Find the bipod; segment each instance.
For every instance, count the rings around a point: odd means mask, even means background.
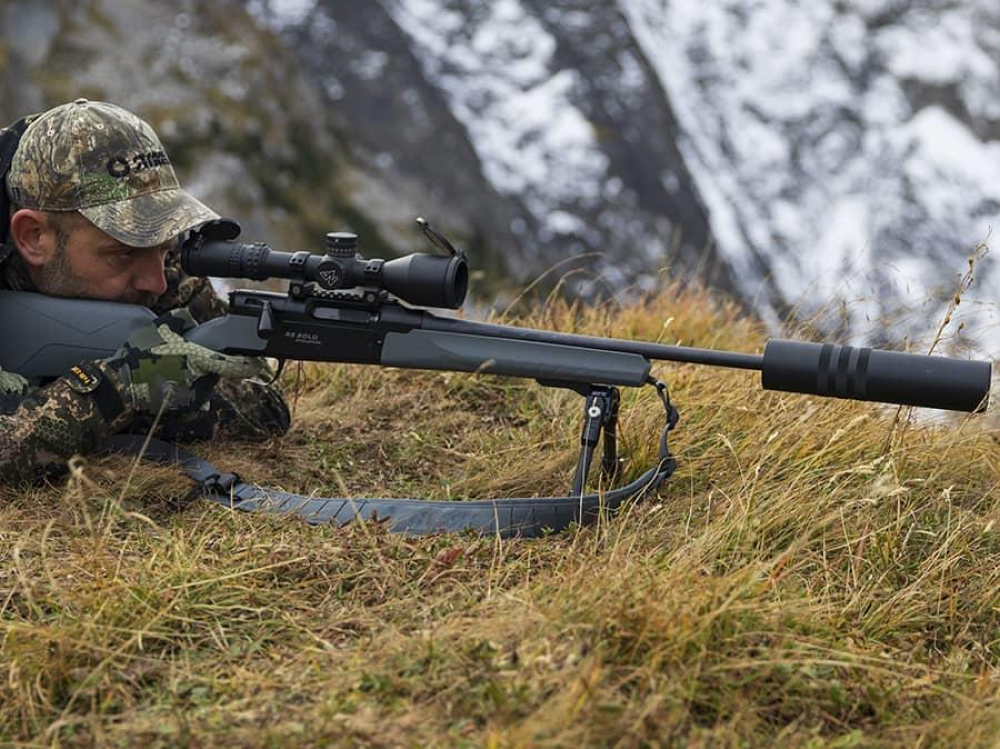
[[[613,386],[591,385],[576,390],[585,396],[584,417],[581,435],[581,448],[574,476],[571,492],[571,496],[582,496],[585,492],[586,482],[597,447],[603,433],[603,451],[600,476],[610,484],[618,474],[620,466],[618,455],[617,430],[620,401],[620,393],[618,388]]]

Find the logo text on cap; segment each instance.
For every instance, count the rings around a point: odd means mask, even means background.
[[[163,150],[135,154],[130,157],[122,154],[116,155],[109,159],[107,163],[107,171],[112,177],[119,178],[127,177],[132,171],[137,172],[162,166],[169,165],[169,160]]]

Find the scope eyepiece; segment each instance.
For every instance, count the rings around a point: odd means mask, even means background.
[[[347,232],[332,232],[326,235],[326,254],[275,251],[262,243],[243,244],[232,241],[240,233],[236,222],[222,220],[211,222],[190,236],[181,249],[181,267],[191,275],[265,280],[275,278],[315,284],[325,290],[349,289],[359,287],[383,290],[408,303],[420,306],[456,309],[461,307],[467,294],[469,277],[467,262],[463,254],[457,253],[449,257],[416,252],[393,260],[366,259],[357,254],[358,235]]]

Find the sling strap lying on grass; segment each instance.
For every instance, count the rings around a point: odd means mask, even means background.
[[[607,421],[596,418],[593,404],[588,406],[590,417],[584,427],[583,445],[574,485],[574,496],[447,501],[394,498],[329,498],[309,497],[256,486],[243,482],[238,475],[221,471],[208,461],[176,445],[138,435],[119,435],[109,439],[102,451],[139,455],[148,460],[165,464],[175,464],[196,483],[191,496],[201,496],[236,510],[296,515],[311,524],[335,523],[342,525],[359,519],[387,523],[391,531],[418,535],[422,534],[471,530],[490,535],[536,537],[563,530],[573,524],[588,524],[605,512],[614,513],[627,499],[640,497],[657,489],[675,470],[676,462],[669,452],[667,434],[678,421],[676,409],[671,406],[663,388],[658,388],[667,414],[666,423],[662,430],[657,464],[626,486],[600,493],[584,494],[582,488],[602,426],[604,431],[604,468],[611,469],[617,463],[614,428],[617,408]]]

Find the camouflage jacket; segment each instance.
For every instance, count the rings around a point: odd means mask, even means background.
[[[0,396],[0,484],[37,480],[66,470],[67,460],[75,454],[85,455],[97,449],[108,436],[120,432],[145,433],[151,426],[151,419],[132,413],[130,409],[108,409],[99,397],[74,389],[71,377],[62,377],[48,384],[32,383],[26,394]],[[263,439],[287,431],[290,419],[287,405],[279,387],[250,380],[224,381],[214,388],[207,410],[162,420],[155,436],[171,441],[216,438]],[[179,252],[170,251],[166,264],[167,290],[152,309],[158,314],[185,306],[199,323],[225,313],[226,305],[218,296],[207,279],[188,276],[180,269]],[[0,267],[0,289],[35,290],[15,253]],[[119,381],[97,362],[97,366],[119,387]]]

